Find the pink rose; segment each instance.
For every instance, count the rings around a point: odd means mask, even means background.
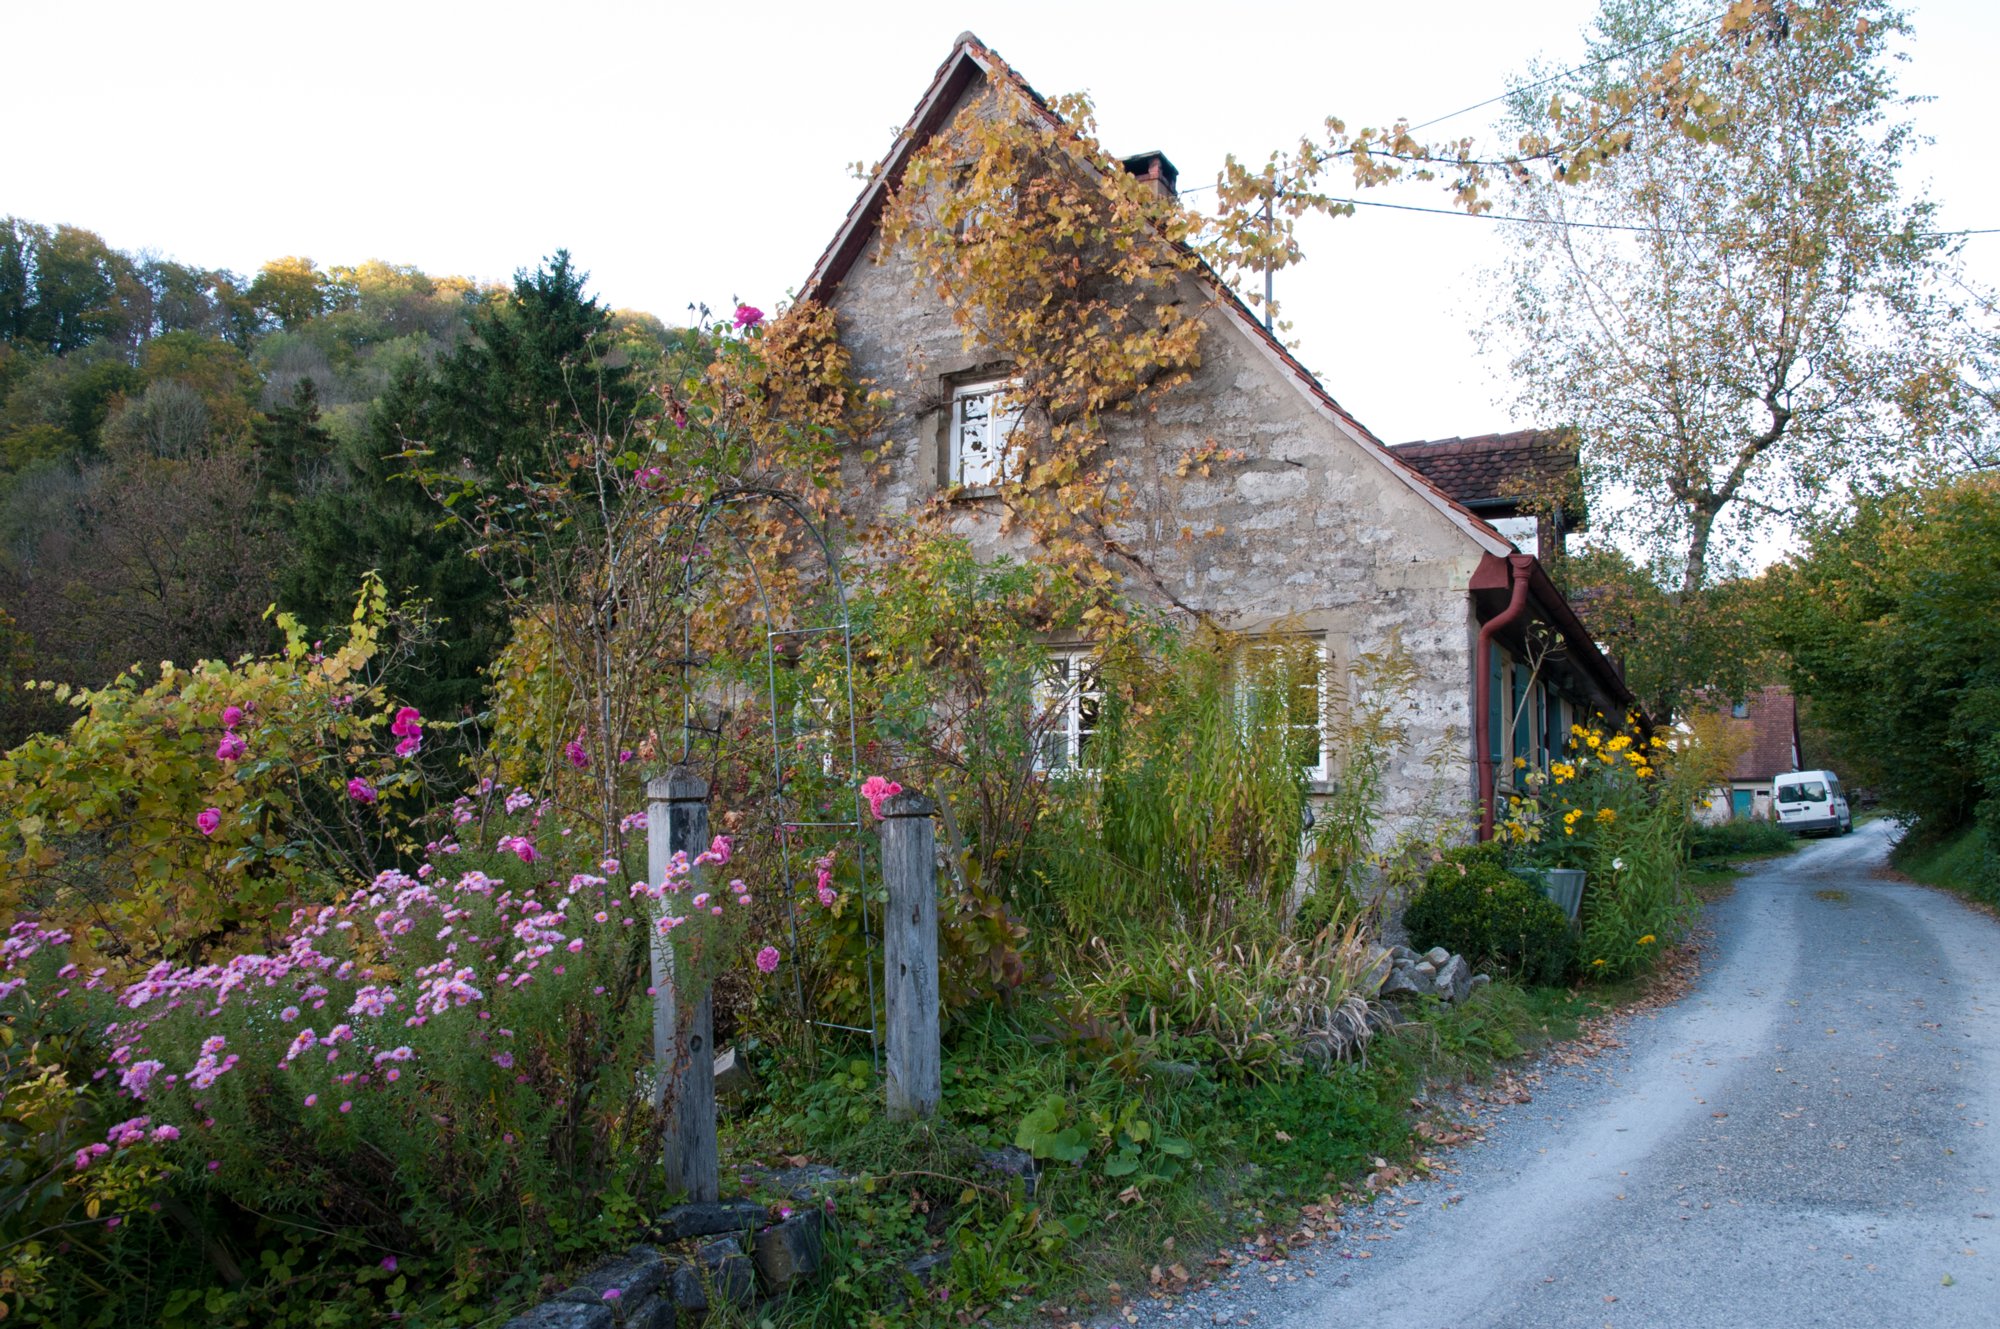
[[[219,808],[211,806],[199,813],[195,819],[197,827],[204,836],[212,836],[219,827],[222,815]]]
[[[735,308],[733,320],[734,327],[739,330],[747,330],[759,326],[765,318],[763,311],[751,305],[739,303]]]
[[[756,967],[765,974],[769,974],[775,971],[781,960],[780,952],[774,947],[765,946],[757,954],[755,958]]]
[[[247,751],[247,743],[240,735],[232,731],[225,734],[215,750],[216,759],[223,761],[234,761],[243,757]]]
[[[233,730],[243,723],[244,713],[240,707],[231,705],[224,708],[222,715],[222,724],[226,730]]]
[[[861,796],[868,801],[873,816],[879,821],[882,817],[882,805],[887,799],[903,792],[903,787],[898,783],[877,775],[869,777],[862,785],[860,791]]]
[[[565,747],[565,756],[572,766],[579,770],[588,768],[591,762],[589,751],[580,738],[571,740]]]
[[[355,776],[347,783],[347,792],[350,799],[359,803],[372,804],[377,800],[378,791],[364,779]]]

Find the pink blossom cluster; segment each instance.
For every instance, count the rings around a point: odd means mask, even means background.
[[[397,711],[392,721],[391,732],[399,737],[395,749],[397,756],[406,757],[414,755],[420,750],[422,739],[422,717],[414,707],[404,706]]]
[[[898,783],[877,775],[871,775],[863,783],[859,791],[862,798],[868,802],[873,816],[879,821],[882,817],[882,805],[888,799],[903,792],[903,787]]]

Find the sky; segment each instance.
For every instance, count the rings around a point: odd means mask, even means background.
[[[1594,0],[1434,0],[1413,4],[935,3],[443,3],[438,0],[145,4],[0,0],[11,128],[0,154],[0,214],[89,227],[117,247],[250,274],[266,260],[296,253],[329,265],[376,259],[495,281],[567,247],[605,303],[685,322],[690,303],[777,305],[800,286],[859,188],[850,167],[881,157],[961,30],[974,31],[1044,93],[1090,92],[1110,151],[1162,150],[1179,166],[1183,189],[1212,181],[1226,152],[1254,161],[1339,114],[1351,128],[1407,116],[1419,124],[1499,94],[1530,62],[1575,63]],[[1536,425],[1512,409],[1503,356],[1481,356],[1477,333],[1497,292],[1484,275],[1500,258],[1498,227],[1475,219],[1367,209],[1355,218],[1307,223],[1305,266],[1279,275],[1278,295],[1302,359],[1361,421],[1390,443]],[[1984,136],[2000,118],[2000,5],[1990,0],[1919,0],[1903,90],[1932,98],[1915,115],[1935,143],[1918,154],[1908,183],[1940,200],[1946,228],[2000,227],[2000,191]],[[1965,262],[1975,279],[2000,288],[2000,234],[1968,239]],[[1484,133],[1491,109],[1446,120],[1433,133]],[[1379,197],[1444,207],[1442,196],[1411,185]]]

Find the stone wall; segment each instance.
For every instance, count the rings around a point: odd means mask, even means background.
[[[1134,518],[1118,536],[1142,557],[1174,599],[1245,632],[1277,626],[1323,637],[1338,677],[1363,653],[1382,652],[1397,640],[1419,668],[1418,746],[1392,775],[1388,811],[1406,819],[1442,780],[1448,801],[1469,802],[1473,623],[1467,583],[1483,551],[1478,539],[1308,392],[1274,352],[1190,276],[1174,298],[1206,308],[1200,365],[1188,383],[1109,423],[1117,476],[1132,489]],[[885,253],[876,237],[829,296],[857,376],[894,395],[872,465],[852,457],[847,474],[849,510],[862,520],[893,520],[930,502],[943,486],[952,384],[1007,372],[989,349],[968,348],[949,311],[902,253]],[[985,556],[1022,552],[1022,532],[1002,533],[998,498],[961,499],[950,522]],[[1213,464],[1210,476],[1175,474],[1181,457],[1208,444],[1239,451],[1242,458]],[[1439,749],[1447,756],[1440,772],[1423,759]],[[1166,597],[1135,583],[1141,596]]]

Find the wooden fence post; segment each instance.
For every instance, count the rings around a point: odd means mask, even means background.
[[[712,993],[705,988],[697,1001],[684,1005],[677,1000],[671,940],[655,926],[651,936],[652,981],[655,991],[654,1018],[655,1106],[672,1101],[664,1142],[664,1165],[668,1189],[683,1192],[690,1203],[719,1200],[719,1169],[713,1072]],[[669,862],[677,851],[691,859],[709,847],[707,782],[689,768],[677,765],[664,777],[647,781],[649,881],[658,884],[665,879]],[[680,1041],[684,1035],[686,1062],[679,1063]]]
[[[906,792],[887,799],[883,809],[881,854],[888,898],[884,943],[886,990],[887,1109],[892,1120],[934,1116],[941,1097],[935,833],[931,819],[936,805],[921,794]]]

